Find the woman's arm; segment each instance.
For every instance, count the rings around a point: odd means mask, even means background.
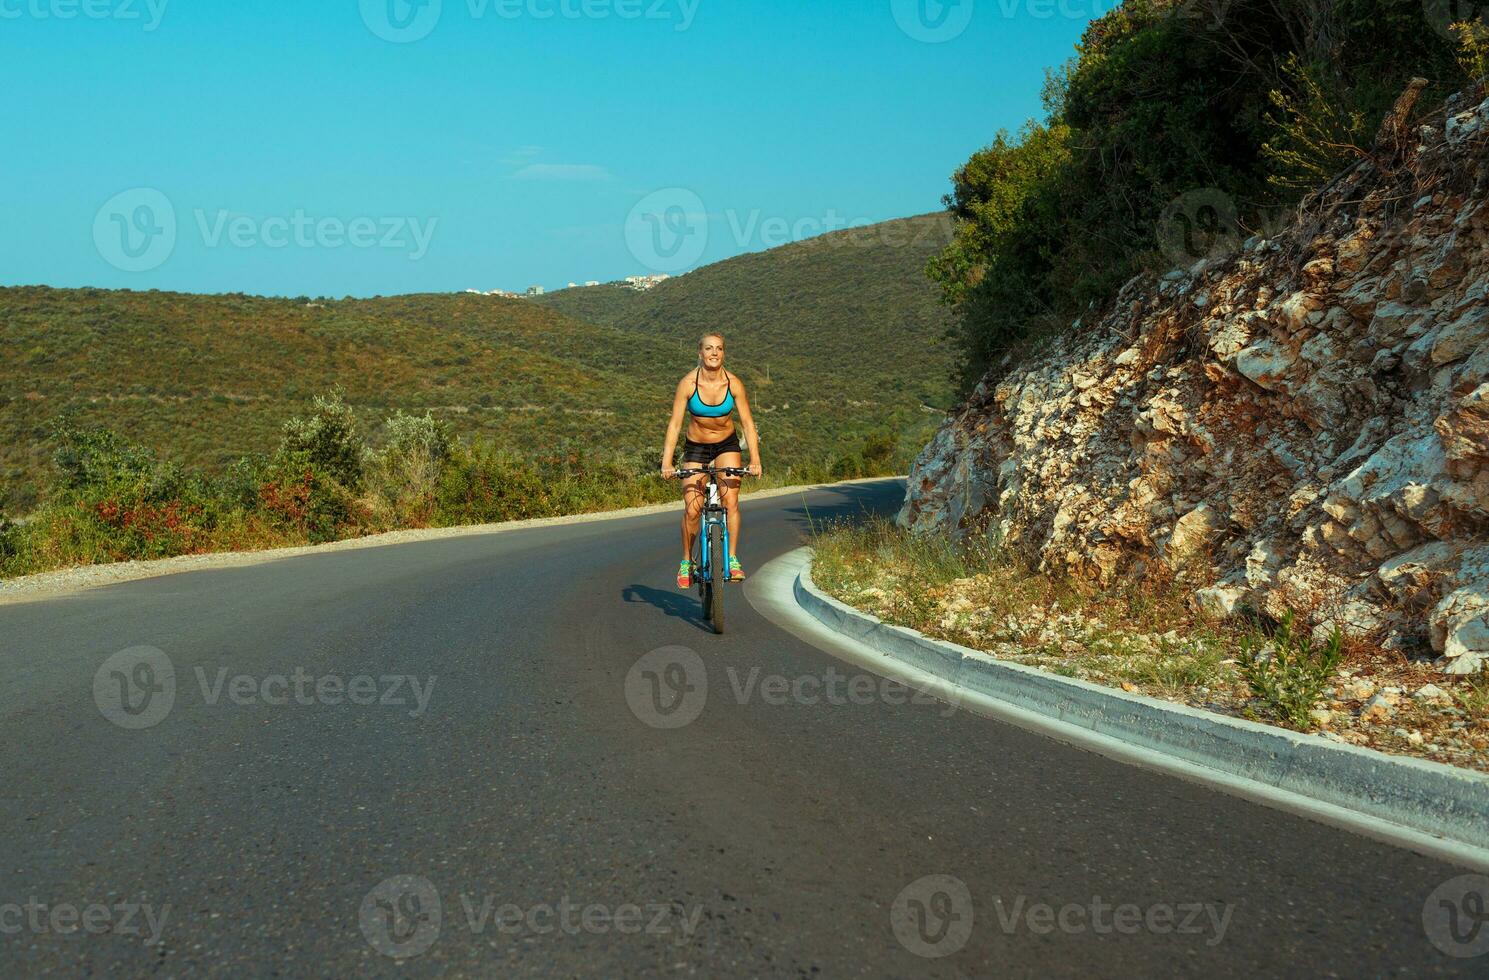
[[[748,469],[756,477],[763,475],[762,459],[758,436],[744,383],[735,374],[736,388],[735,397],[750,449],[751,459]]]
[[[673,463],[685,409],[689,394],[685,378],[679,381],[675,393],[670,422],[666,433],[661,464],[662,477],[670,479],[674,473]]]

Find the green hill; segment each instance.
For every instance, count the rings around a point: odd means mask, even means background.
[[[922,273],[928,260],[950,241],[949,218],[939,212],[836,233],[714,264],[639,292],[614,284],[552,292],[536,301],[571,316],[692,347],[706,330],[725,333],[733,366],[749,380],[768,371],[771,386],[800,388],[809,393],[802,405],[837,411],[848,401],[877,394],[876,404],[928,405],[942,410],[950,406],[953,392],[947,377],[953,357],[941,336],[948,320],[938,292]]]
[[[659,455],[673,382],[694,363],[697,336],[705,328],[723,329],[730,338],[730,367],[750,383],[768,466],[824,461],[857,449],[874,432],[897,435],[904,457],[917,450],[937,418],[921,404],[947,405],[952,354],[941,340],[942,314],[921,269],[939,239],[900,245],[895,227],[886,236],[860,229],[864,245],[818,240],[733,259],[682,277],[645,294],[605,286],[559,293],[541,303],[464,294],[433,294],[341,301],[35,287],[0,288],[0,484],[5,509],[22,513],[36,503],[49,471],[48,423],[64,413],[83,425],[104,425],[181,463],[215,471],[245,453],[273,449],[285,418],[305,410],[311,397],[339,383],[368,433],[395,410],[432,411],[463,435],[482,433],[524,455],[552,454],[570,446]],[[890,224],[920,230],[928,218]]]

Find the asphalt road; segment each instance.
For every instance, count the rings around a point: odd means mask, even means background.
[[[696,595],[674,589],[677,515],[668,514],[339,552],[120,584],[67,597],[0,607],[0,745],[0,974],[196,975],[885,976],[1486,976],[1489,958],[1449,958],[1431,943],[1429,895],[1461,869],[1108,759],[885,686],[769,624],[731,586],[726,636],[701,624]],[[885,482],[747,502],[743,558],[748,569],[799,545],[809,520],[896,508],[901,487]]]

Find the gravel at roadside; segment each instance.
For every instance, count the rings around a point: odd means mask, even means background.
[[[681,501],[618,510],[449,528],[409,529],[315,545],[254,551],[187,555],[157,560],[120,562],[51,571],[0,581],[0,604],[38,600],[111,584],[204,569],[238,567],[309,554],[385,546],[538,527],[616,519],[681,510]],[[833,484],[812,484],[763,490],[744,494],[744,501],[801,493]],[[841,482],[845,484],[868,483],[903,477],[879,477]]]

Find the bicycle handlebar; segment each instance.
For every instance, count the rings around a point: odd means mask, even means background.
[[[674,470],[673,479],[680,478],[701,474],[717,474],[744,476],[753,475],[747,468],[733,467],[704,467],[700,468],[680,469]]]

